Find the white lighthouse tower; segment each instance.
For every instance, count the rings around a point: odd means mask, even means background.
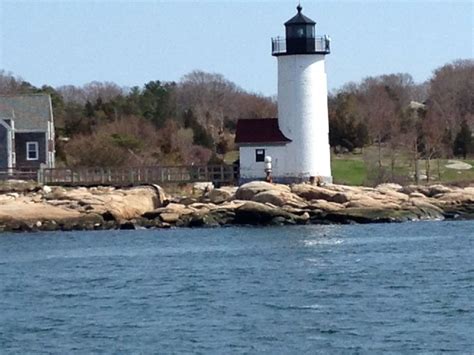
[[[307,181],[317,181],[332,182],[330,159],[329,132],[327,97],[327,81],[325,69],[325,56],[330,53],[330,41],[328,36],[315,36],[315,22],[302,14],[302,7],[298,5],[298,14],[285,23],[286,38],[272,38],[272,55],[278,58],[278,118],[238,119],[235,142],[239,145],[240,183],[265,178],[268,171],[264,162],[272,160],[271,173],[274,182],[289,183]]]
[[[329,132],[327,97],[327,79],[325,69],[325,56],[330,53],[330,40],[328,36],[315,36],[315,22],[302,14],[302,7],[298,4],[296,15],[285,23],[286,31],[286,38],[272,38],[272,55],[277,57],[278,63],[278,124],[281,131],[291,142],[286,145],[286,161],[279,174],[293,180],[308,180],[312,178],[320,179],[326,182],[332,182],[330,159]]]

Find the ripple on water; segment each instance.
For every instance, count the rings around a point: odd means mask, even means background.
[[[334,239],[318,238],[320,239],[315,239],[305,240],[302,242],[306,245],[304,246],[312,247],[310,246],[327,245],[338,245],[343,243],[343,240],[341,239]]]
[[[474,318],[471,299],[474,286],[472,255],[474,222],[444,223],[420,223],[413,224],[354,226],[302,226],[271,228],[188,229],[162,231],[120,231],[83,233],[22,235],[3,235],[0,250],[0,348],[5,353],[265,353],[345,353],[434,353],[449,351],[465,354],[474,352],[472,329]]]

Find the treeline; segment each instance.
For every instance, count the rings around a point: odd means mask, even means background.
[[[235,149],[234,138],[237,118],[277,117],[276,99],[247,92],[220,75],[196,71],[184,76],[179,82],[150,81],[142,87],[123,88],[113,83],[93,82],[84,86],[38,87],[8,73],[0,71],[0,94],[47,92],[51,95],[56,125],[58,157],[62,164],[72,166],[109,166],[169,164],[200,164],[221,162],[226,153]],[[367,78],[359,83],[349,83],[329,96],[330,143],[336,153],[353,151],[368,146],[377,146],[378,155],[372,159],[379,174],[393,174],[396,161],[401,154],[409,155],[416,163],[420,158],[427,161],[426,174],[430,174],[429,161],[434,158],[458,156],[466,157],[473,149],[471,130],[474,126],[474,60],[462,60],[445,65],[435,70],[430,80],[417,85],[409,74],[393,74]],[[382,153],[389,152],[389,168]]]
[[[57,155],[60,164],[71,166],[103,166],[196,164],[221,163],[225,153],[234,150],[234,140],[236,123],[239,118],[255,118],[276,117],[276,103],[274,99],[245,91],[219,74],[213,74],[200,71],[194,71],[184,76],[179,82],[150,81],[142,87],[123,88],[113,83],[93,82],[80,87],[71,85],[55,88],[48,86],[38,88],[23,80],[8,73],[0,72],[0,94],[31,93],[45,92],[51,94],[56,127]]]
[[[415,179],[419,177],[418,160],[422,159],[426,160],[425,172],[429,181],[431,172],[430,160],[435,158],[459,156],[464,158],[473,151],[472,129],[474,125],[474,60],[460,60],[443,66],[435,70],[430,80],[421,84],[415,84],[410,74],[393,74],[367,78],[358,84],[350,83],[329,97],[330,143],[338,151],[350,151],[370,145],[375,145],[378,152],[375,167],[380,175],[389,175],[393,177],[397,159],[403,154],[409,155],[414,163]],[[384,165],[382,151],[388,152],[390,163]],[[378,180],[384,180],[384,176],[380,176]]]

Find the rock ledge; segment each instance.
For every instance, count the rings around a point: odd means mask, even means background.
[[[0,194],[0,231],[83,230],[122,228],[127,229],[139,228],[199,227],[212,227],[232,225],[282,225],[305,224],[385,223],[421,220],[474,219],[474,187],[459,188],[440,185],[426,186],[402,186],[394,184],[384,184],[374,188],[337,185],[330,184],[322,187],[307,184],[283,185],[255,181],[243,185],[238,188],[228,187],[207,191],[200,196],[169,197],[160,186],[145,186],[126,189],[117,189],[110,187],[80,188],[45,187],[22,191],[5,191]]]

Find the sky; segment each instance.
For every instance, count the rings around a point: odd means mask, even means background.
[[[178,81],[186,74],[196,69],[221,74],[246,90],[267,95],[275,95],[277,90],[277,59],[271,56],[271,38],[284,35],[283,23],[296,14],[297,1],[179,1],[85,0],[42,1],[0,0],[0,68],[19,76],[37,86],[81,85],[93,81],[110,81],[126,87],[140,86],[152,80]],[[304,14],[317,22],[316,35],[328,34],[331,38],[331,54],[326,57],[329,90],[334,91],[351,81],[359,81],[368,76],[395,73],[410,73],[417,83],[429,79],[434,69],[454,60],[474,58],[474,1],[362,1],[315,1],[301,0]]]

